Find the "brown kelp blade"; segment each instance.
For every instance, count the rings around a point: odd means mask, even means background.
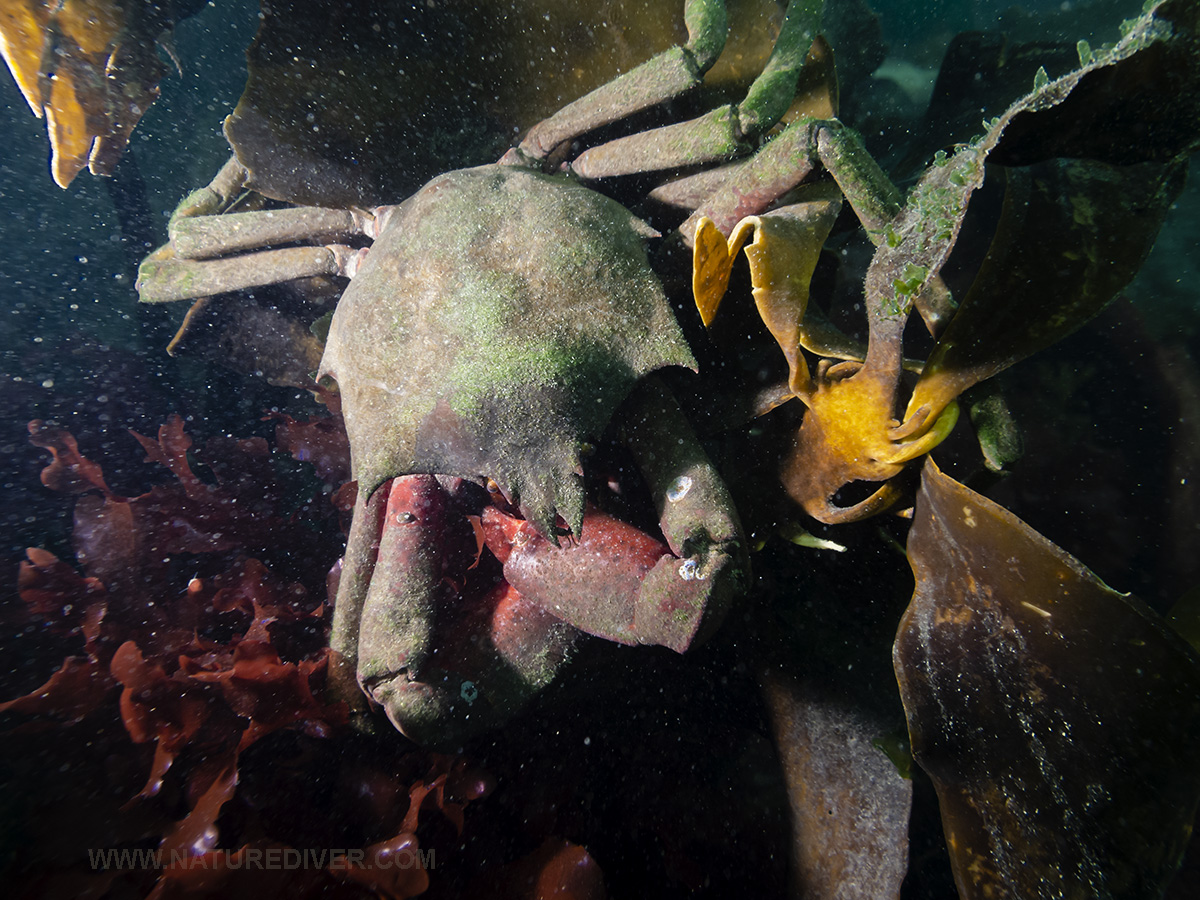
[[[403,16],[393,0],[357,0],[350,8],[320,0],[275,0],[265,6],[258,34],[248,51],[249,79],[237,107],[226,122],[225,132],[240,161],[251,171],[251,187],[273,198],[311,205],[372,205],[405,197],[436,173],[492,161],[506,151],[517,132],[666,48],[686,40],[682,4],[622,0],[587,5],[569,0],[521,0],[403,4]],[[705,86],[740,95],[766,62],[782,12],[775,0],[746,0],[731,9],[732,32],[726,57],[711,70]]]
[[[1007,511],[941,473],[930,460],[925,467],[907,550],[917,579],[913,600],[901,623],[894,650],[894,664],[907,716],[914,757],[935,783],[958,889],[963,898],[1157,898],[1179,864],[1200,796],[1200,658],[1137,598],[1112,591],[1079,563]]]
[[[891,223],[867,274],[868,307],[894,316],[925,290],[955,247],[972,195],[998,163],[1009,167],[1004,211],[986,260],[929,360],[908,405],[905,420],[927,405],[933,417],[962,391],[1069,334],[1103,309],[1139,270],[1182,183],[1184,159],[1200,144],[1200,123],[1194,99],[1200,94],[1200,42],[1196,4],[1169,0],[1126,24],[1121,42],[1095,54],[1081,45],[1079,69],[1052,81],[1040,70],[1031,91],[986,125],[986,133],[947,157],[940,154],[910,194],[904,210]]]
[[[1182,188],[1185,166],[1150,163],[1116,167],[1099,161],[1062,159],[1006,170],[1007,186],[1002,214],[988,254],[962,304],[932,354],[909,402],[909,415],[926,404],[936,413],[963,391],[1067,336],[1102,311],[1136,274],[1150,252],[1168,210]]]

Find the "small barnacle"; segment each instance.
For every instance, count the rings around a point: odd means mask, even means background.
[[[676,502],[684,498],[689,492],[694,481],[688,476],[683,475],[677,478],[672,484],[668,490],[666,496],[669,501]]]

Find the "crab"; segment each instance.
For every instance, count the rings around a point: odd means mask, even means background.
[[[403,203],[367,211],[301,208],[214,215],[251,177],[234,159],[205,190],[186,201],[172,222],[170,253],[146,260],[138,283],[144,301],[184,299],[313,276],[346,277],[318,374],[338,382],[359,492],[331,638],[345,671],[403,732],[424,741],[469,732],[503,719],[553,679],[580,631],[618,642],[658,644],[682,652],[709,636],[745,583],[746,545],[729,492],[655,371],[675,367],[697,369],[696,361],[645,253],[656,232],[595,186],[621,176],[668,173],[650,196],[689,215],[663,243],[663,257],[693,248],[693,288],[702,323],[710,325],[745,237],[760,314],[789,362],[788,382],[754,412],[798,396],[809,409],[779,477],[794,501],[825,522],[851,521],[886,510],[900,495],[893,478],[947,436],[958,414],[953,403],[912,409],[901,423],[892,418],[899,390],[901,314],[870,303],[871,341],[865,349],[813,325],[806,313],[808,285],[845,196],[872,235],[896,217],[897,191],[827,105],[767,135],[792,105],[802,67],[820,67],[819,3],[790,3],[772,57],[744,100],[685,121],[588,146],[587,137],[695,86],[721,50],[723,5],[709,0],[685,4],[690,39],[539,122],[499,163],[441,174]],[[659,511],[649,544],[589,502],[581,450],[606,434],[617,434],[629,446]],[[835,494],[855,481],[882,482],[875,494],[850,508],[834,505]],[[479,594],[492,619],[442,597],[447,584],[460,596]],[[496,594],[473,567],[481,557],[513,592]],[[811,377],[800,347],[825,357]],[[470,645],[446,636],[465,632],[491,635]],[[451,628],[451,609],[471,619]],[[917,306],[934,307],[924,290]]]
[[[682,652],[707,637],[744,586],[748,568],[745,544],[731,498],[672,397],[651,375],[660,368],[697,366],[646,255],[647,226],[617,203],[564,175],[547,175],[521,165],[489,165],[440,175],[401,205],[343,219],[373,242],[369,249],[304,247],[234,258],[236,266],[276,254],[327,253],[351,279],[332,318],[319,377],[335,380],[349,438],[357,499],[338,589],[331,642],[345,681],[354,680],[403,733],[424,744],[441,744],[503,720],[554,677],[581,631],[624,644],[657,644]],[[658,524],[649,535],[588,503],[583,456],[610,429],[618,435],[657,504]],[[330,211],[288,210],[186,220],[175,232],[176,251],[187,243],[191,223],[240,245],[243,221],[256,231],[286,223],[291,237],[327,230]]]
[[[682,652],[710,635],[748,581],[747,545],[730,495],[676,402],[653,373],[668,367],[696,368],[696,362],[645,251],[655,232],[620,204],[588,186],[601,178],[721,164],[749,152],[788,109],[819,22],[821,3],[791,3],[770,60],[741,105],[727,105],[697,119],[634,134],[574,153],[576,141],[697,86],[721,52],[726,32],[723,2],[690,0],[684,11],[690,39],[541,121],[499,164],[441,174],[403,203],[367,212],[306,208],[214,215],[240,189],[249,174],[234,161],[173,218],[169,259],[160,254],[144,262],[138,286],[144,301],[193,298],[316,275],[350,278],[332,319],[318,376],[336,381],[350,441],[357,500],[338,590],[331,641],[343,685],[353,683],[406,734],[423,743],[446,743],[501,721],[553,678],[581,631],[625,644],[657,644]],[[657,525],[643,531],[604,511],[585,487],[586,450],[605,434],[615,435],[634,461],[657,511]],[[727,191],[705,209],[765,208],[805,173],[750,200]]]
[[[682,651],[710,633],[745,581],[745,546],[728,493],[672,401],[647,375],[667,365],[696,365],[642,249],[645,228],[618,204],[567,179],[509,166],[489,166],[441,175],[394,211],[338,304],[320,372],[338,380],[359,492],[332,638],[361,685],[406,734],[427,741],[455,721],[483,725],[502,718],[553,677],[575,635],[560,623],[619,643],[655,643]],[[662,541],[651,538],[587,505],[581,456],[584,443],[601,436],[614,416],[657,504]],[[490,614],[446,599],[442,592],[467,517],[473,517],[509,588]],[[449,650],[442,636],[474,630],[465,619],[481,622],[490,642]],[[459,540],[444,540],[447,522],[460,525]],[[566,231],[577,235],[569,246],[547,238]],[[444,483],[419,471],[454,477]]]

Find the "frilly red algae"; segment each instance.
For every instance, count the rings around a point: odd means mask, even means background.
[[[66,493],[79,493],[98,488],[107,497],[115,496],[105,483],[100,466],[80,455],[77,441],[67,430],[38,420],[32,420],[28,426],[31,443],[50,452],[54,461],[41,472],[42,483],[49,489]]]
[[[102,666],[93,660],[67,656],[60,668],[43,684],[28,694],[0,704],[0,713],[9,712],[48,717],[73,722],[80,721],[86,714],[95,710],[103,702],[114,686],[114,682]]]
[[[120,753],[117,727],[134,745],[154,746],[153,756],[138,754],[147,781],[121,808],[108,811],[114,843],[140,834],[138,847],[157,846],[165,855],[161,871],[80,874],[81,883],[99,896],[119,885],[154,885],[149,896],[223,896],[258,885],[257,895],[287,889],[290,896],[314,895],[332,889],[392,898],[412,897],[429,887],[429,874],[419,866],[365,869],[325,867],[270,881],[245,868],[252,850],[292,848],[242,821],[262,802],[242,796],[240,785],[247,758],[254,774],[270,756],[257,752],[261,740],[286,730],[320,742],[334,737],[347,718],[344,703],[326,703],[321,698],[327,660],[324,564],[291,567],[301,581],[284,581],[248,550],[279,556],[278,543],[307,546],[284,507],[297,501],[274,474],[269,446],[264,439],[210,441],[197,453],[179,417],[173,417],[154,440],[135,434],[148,460],[170,469],[175,481],[128,499],[109,489],[100,466],[83,456],[69,431],[39,422],[30,423],[31,440],[54,457],[41,477],[55,491],[78,494],[74,535],[87,576],[45,550],[30,548],[17,580],[26,618],[50,636],[59,653],[70,653],[43,685],[0,706],[7,717],[30,717],[16,727],[30,733],[78,726],[110,735],[100,743]],[[451,757],[430,757],[425,776],[411,782],[412,763],[384,777],[399,798],[408,792],[408,811],[391,837],[378,833],[364,851],[368,866],[375,855],[419,850],[417,832],[436,814],[461,835],[467,805],[491,792],[491,778]],[[331,500],[347,468],[344,436],[336,419],[282,419],[278,443],[297,457],[311,458]],[[334,506],[330,504],[323,521],[334,528],[332,546],[339,545]],[[84,857],[84,845],[66,849],[59,843],[55,856]],[[203,478],[195,460],[210,461]]]

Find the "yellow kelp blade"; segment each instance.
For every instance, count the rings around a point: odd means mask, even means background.
[[[755,239],[745,248],[750,267],[752,291],[760,317],[781,348],[789,366],[789,388],[794,394],[807,393],[811,388],[809,372],[799,348],[806,345],[803,322],[808,302],[810,282],[823,246],[841,206],[838,200],[817,200],[781,208],[760,216],[747,217],[737,224],[727,241],[711,220],[702,217],[695,232],[693,286],[695,299],[703,324],[711,324],[727,288],[734,258],[752,232]]]
[[[42,118],[44,94],[42,63],[47,46],[47,25],[51,17],[51,4],[42,0],[0,0],[0,51],[29,106],[37,117]]]
[[[167,67],[157,56],[157,40],[173,25],[172,12],[152,0],[0,0],[0,51],[35,116],[47,118],[52,152],[51,172],[56,182],[65,189],[86,164],[94,174],[111,174],[133,128],[158,94],[158,84]]]
[[[752,291],[760,317],[780,346],[789,365],[789,387],[796,395],[811,391],[811,379],[800,348],[806,346],[804,320],[808,304],[810,284],[822,249],[840,209],[839,200],[809,202],[782,208],[757,218],[755,240],[744,249],[750,265]]]
[[[906,463],[930,452],[949,436],[958,420],[959,414],[959,406],[953,399],[941,412],[927,429],[920,432],[917,437],[896,442],[892,445],[894,449],[886,458],[887,462],[899,464]]]
[[[107,129],[107,119],[104,113],[104,84],[97,85],[87,63],[68,57],[51,78],[50,98],[45,108],[47,127],[52,149],[51,175],[60,187],[66,188],[86,164],[97,135]]]
[[[693,288],[694,298],[704,326],[710,327],[726,291],[732,267],[733,254],[729,248],[731,244],[709,218],[702,217],[697,226],[694,237],[693,266]]]

